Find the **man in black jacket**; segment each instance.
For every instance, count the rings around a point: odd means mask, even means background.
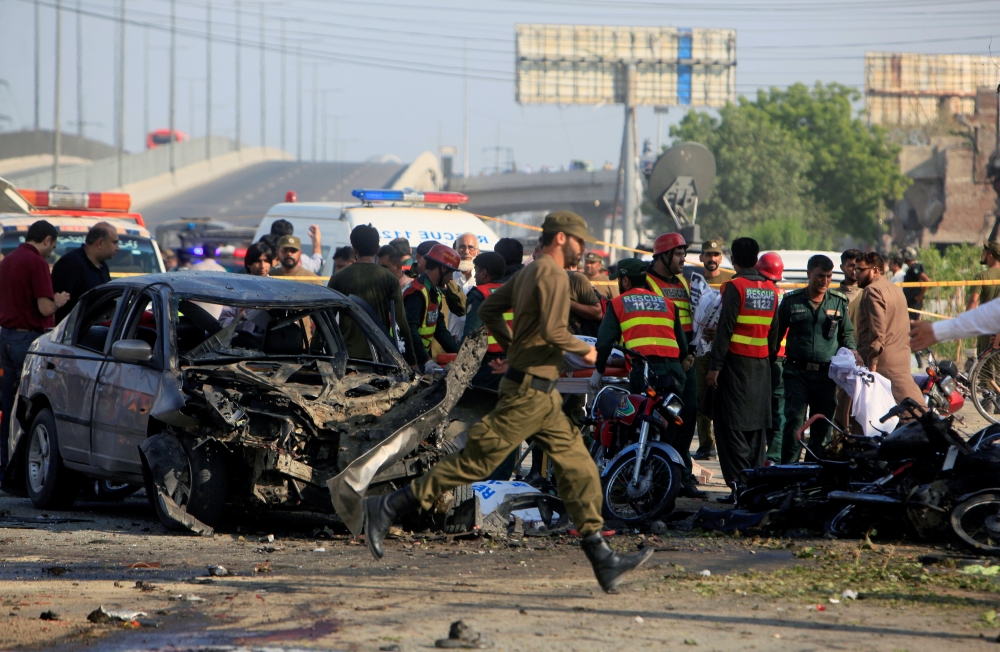
[[[100,285],[110,282],[110,272],[106,261],[112,259],[120,249],[118,233],[114,226],[106,222],[98,222],[91,227],[86,236],[84,243],[79,248],[69,251],[56,262],[52,270],[52,283],[54,292],[68,292],[71,298],[63,306],[56,311],[55,320],[57,324],[73,309],[82,295],[87,291]]]

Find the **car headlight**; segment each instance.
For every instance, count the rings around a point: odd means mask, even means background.
[[[672,395],[671,397],[666,403],[664,407],[667,413],[674,418],[678,417],[683,407],[683,403],[676,395]]]
[[[948,376],[939,381],[938,385],[946,397],[951,395],[955,390],[957,386],[956,380],[952,377]]]

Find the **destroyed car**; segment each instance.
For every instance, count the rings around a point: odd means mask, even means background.
[[[244,275],[191,272],[140,276],[116,280],[86,293],[65,320],[34,343],[23,368],[10,434],[11,463],[3,480],[4,491],[26,493],[39,509],[69,508],[76,498],[84,477],[144,487],[161,521],[171,529],[210,533],[229,505],[244,507],[296,507],[332,511],[334,502],[326,482],[385,441],[403,441],[388,455],[380,452],[375,473],[366,476],[363,491],[388,491],[420,474],[456,447],[448,439],[448,414],[485,351],[485,335],[470,339],[445,378],[417,377],[384,331],[352,300],[330,289],[305,283]]]

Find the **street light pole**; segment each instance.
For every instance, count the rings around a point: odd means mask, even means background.
[[[302,67],[301,44],[297,49],[297,103],[296,146],[296,159],[301,162],[302,158],[302,115],[303,111],[302,100]]]
[[[124,187],[124,161],[125,127],[125,48],[126,31],[125,16],[125,0],[120,0],[119,37],[119,51],[117,113],[118,174],[118,188]]]
[[[236,149],[241,150],[241,7],[240,0],[236,0],[236,41],[235,62],[236,66],[235,77],[235,84],[236,126],[235,130],[236,136]]]
[[[54,125],[53,180],[54,186],[59,184],[61,144],[61,118],[60,113],[61,95],[60,91],[61,81],[61,32],[62,0],[56,0],[56,22],[55,45],[55,54]]]
[[[81,0],[77,0],[76,7],[76,48],[77,52],[76,56],[77,60],[76,72],[77,94],[77,135],[82,139],[84,135],[83,83],[83,72],[82,23]]]
[[[169,99],[170,103],[169,110],[169,121],[170,139],[169,143],[170,151],[170,171],[173,175],[176,170],[176,161],[175,132],[176,124],[175,120],[176,94],[176,0],[171,0],[170,35],[170,66]]]
[[[470,164],[469,157],[469,106],[468,91],[467,56],[467,39],[463,43],[463,66],[464,112],[464,119],[463,170],[465,179],[469,179],[469,168]]]
[[[34,47],[34,132],[40,130],[40,42],[41,38],[40,31],[40,7],[39,0],[35,0],[34,5],[34,26],[35,30]]]
[[[287,100],[286,77],[286,19],[281,18],[281,52],[280,91],[280,117],[281,131],[280,142],[282,151],[286,150],[286,104]]]
[[[211,123],[212,102],[212,23],[211,0],[206,1],[207,16],[206,29],[207,34],[206,41],[206,124],[205,132],[206,134],[206,159],[211,159],[212,155],[211,150],[212,122]]]
[[[260,76],[260,135],[261,147],[266,147],[266,101],[265,86],[266,78],[265,25],[265,6],[263,2],[259,6],[260,28],[260,48],[259,52]]]
[[[313,85],[312,100],[312,128],[311,132],[312,148],[311,160],[316,163],[317,157],[317,142],[318,120],[318,64],[313,64]]]
[[[147,139],[150,131],[149,108],[149,78],[150,58],[149,54],[150,50],[150,29],[148,26],[144,28],[144,77],[143,90],[144,94],[143,113],[143,126],[144,128],[143,137]]]

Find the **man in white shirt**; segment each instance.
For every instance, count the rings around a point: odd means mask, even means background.
[[[953,319],[943,320],[935,322],[920,320],[911,320],[911,329],[909,334],[911,351],[921,351],[936,343],[994,334],[1000,331],[1000,301],[992,301],[966,312]]]
[[[318,274],[324,263],[321,245],[321,233],[318,224],[311,224],[308,228],[308,234],[311,241],[311,245],[312,255],[303,255],[300,260],[300,265],[308,271]]]
[[[453,278],[466,296],[470,290],[476,287],[473,260],[479,255],[478,238],[474,233],[464,233],[456,238],[453,247],[458,253],[461,260],[459,270],[453,273]],[[449,330],[456,341],[460,341],[464,334],[465,316],[458,316],[450,313],[448,325]]]

